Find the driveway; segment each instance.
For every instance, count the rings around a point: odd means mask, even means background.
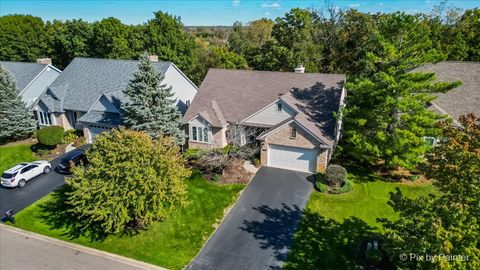
[[[268,167],[262,167],[254,177],[239,199],[218,229],[193,261],[188,265],[187,269],[226,269],[230,270],[251,269],[280,269],[290,248],[295,231],[303,210],[313,189],[313,175],[305,173]]]
[[[15,212],[18,212],[51,192],[58,187],[63,185],[65,183],[64,176],[52,170],[48,175],[41,175],[27,182],[26,186],[22,188],[16,188],[12,189],[8,188],[0,187],[0,218],[4,219],[4,212],[9,209],[14,209]],[[51,161],[52,169],[56,167],[60,161],[62,156]],[[80,148],[90,147],[86,145]]]

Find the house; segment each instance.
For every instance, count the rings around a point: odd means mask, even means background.
[[[324,171],[327,166],[340,135],[341,117],[336,117],[343,104],[346,93],[344,88],[345,75],[329,74],[304,73],[304,68],[300,67],[294,72],[281,72],[210,69],[201,85],[198,93],[183,118],[188,127],[189,133],[188,148],[213,148],[224,147],[234,138],[231,134],[241,130],[240,145],[249,143],[260,147],[260,164],[269,166],[309,172]]]
[[[48,88],[44,95],[40,98],[35,107],[39,117],[39,121],[41,126],[56,125],[63,126],[65,130],[74,129],[83,130],[88,142],[92,142],[95,136],[102,132],[118,126],[122,124],[122,113],[121,104],[129,101],[123,93],[138,67],[139,60],[120,60],[77,57],[67,66],[63,72]],[[170,62],[159,62],[157,56],[149,56],[158,72],[164,74],[163,83],[172,87],[177,103],[176,105],[183,115],[198,89],[179,68]]]
[[[23,62],[0,61],[0,65],[8,71],[12,76],[16,84],[17,90],[22,100],[26,105],[27,107],[31,107],[45,91],[50,84],[61,74],[60,70],[51,65],[51,58],[46,58],[42,59],[38,59],[37,63]]]
[[[450,90],[445,93],[435,93],[437,98],[430,104],[431,108],[441,114],[448,114],[453,120],[453,124],[457,126],[462,126],[458,121],[460,116],[469,113],[473,113],[478,116],[480,116],[480,62],[469,62],[445,61],[434,64],[429,64],[416,69],[416,71],[433,72],[436,74],[438,82],[439,81],[453,82],[458,80],[462,82],[460,86]]]

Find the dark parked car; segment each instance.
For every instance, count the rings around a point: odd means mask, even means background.
[[[56,169],[60,172],[63,173],[71,173],[71,169],[73,165],[78,166],[82,166],[88,164],[88,161],[84,149],[78,149],[70,152],[65,155],[61,160],[59,164]]]

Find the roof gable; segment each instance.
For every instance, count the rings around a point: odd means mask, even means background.
[[[24,90],[33,81],[40,75],[45,68],[50,67],[54,68],[49,65],[35,63],[25,62],[0,61],[0,65],[10,72],[15,82],[17,87],[17,91],[20,92]]]
[[[138,60],[120,60],[77,57],[68,65],[60,76],[54,81],[50,87],[63,102],[63,110],[88,111],[102,94],[107,92],[120,95],[122,99],[124,97],[121,93],[127,86],[134,73],[138,68]],[[164,73],[172,64],[171,62],[152,62],[159,73]],[[54,89],[63,89],[63,91],[57,91]]]

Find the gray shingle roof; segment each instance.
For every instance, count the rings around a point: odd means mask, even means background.
[[[337,74],[302,73],[214,69],[210,69],[191,105],[184,116],[184,121],[189,121],[198,114],[207,116],[210,123],[215,126],[224,126],[224,121],[236,123],[251,115],[279,98],[283,100],[300,113],[295,116],[297,121],[327,144],[333,141],[336,121],[333,115],[339,108],[341,94],[345,80],[345,75]],[[223,119],[217,119],[220,111]]]
[[[0,61],[0,65],[10,72],[16,83],[17,89],[19,92],[25,89],[41,72],[47,65],[43,64],[34,63],[26,62],[20,62]]]
[[[78,119],[79,122],[94,123],[103,124],[107,124],[116,126],[121,124],[121,118],[120,114],[108,112],[92,111],[90,111]]]
[[[126,87],[133,74],[138,68],[138,60],[120,60],[77,57],[68,65],[60,76],[51,84],[49,88],[61,101],[63,110],[88,111],[101,94],[106,92],[117,93],[121,93]],[[164,73],[173,64],[170,62],[155,62],[153,63],[159,72]]]
[[[480,115],[480,62],[464,62],[446,61],[435,64],[430,64],[416,69],[416,70],[429,72],[435,72],[439,81],[462,81],[462,85],[447,92],[435,94],[438,98],[432,103],[439,108],[434,108],[438,111],[443,111],[449,114],[454,120],[458,120],[459,116],[469,113],[475,113],[476,115]]]

